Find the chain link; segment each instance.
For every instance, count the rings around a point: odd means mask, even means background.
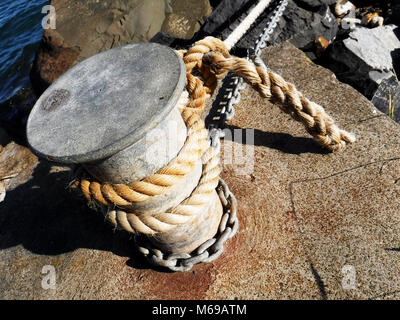
[[[256,56],[260,56],[261,52],[261,50],[267,46],[267,42],[277,26],[288,4],[288,0],[281,0],[272,14],[271,18],[267,25],[263,30],[263,32],[256,41],[253,49],[255,53]]]
[[[235,236],[238,230],[239,223],[237,216],[237,200],[225,182],[220,178],[217,191],[223,207],[223,214],[218,231],[215,237],[208,240],[200,246],[191,254],[184,253],[178,254],[172,254],[166,255],[161,250],[154,248],[144,236],[140,235],[136,235],[134,239],[137,248],[147,259],[152,265],[165,267],[173,271],[188,271],[195,265],[199,263],[206,263],[211,262],[218,258],[223,252],[225,242]]]
[[[213,146],[219,144],[214,140],[224,138],[223,128],[225,127],[225,122],[233,119],[235,112],[235,105],[239,103],[241,99],[241,95],[240,91],[246,87],[246,84],[241,77],[239,77],[230,71],[223,81],[223,87],[220,89],[225,91],[224,92],[221,99],[219,100],[217,108],[219,112],[219,115],[214,117],[213,121],[210,121],[208,126],[209,132],[209,137]],[[260,65],[266,68],[265,64],[260,57],[261,50],[267,46],[267,43],[278,24],[288,4],[288,0],[280,0],[273,12],[269,21],[263,31],[257,39],[253,48],[248,49],[247,59],[251,59],[258,65]]]

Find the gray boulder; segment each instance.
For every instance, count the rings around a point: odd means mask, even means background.
[[[400,85],[399,81],[396,76],[391,76],[390,78],[382,80],[375,93],[371,100],[374,106],[400,124]]]
[[[400,29],[394,25],[387,25],[371,29],[358,26],[350,32],[347,38],[333,43],[329,48],[327,52],[328,64],[329,68],[334,71],[340,80],[353,86],[370,99],[372,98],[382,81],[389,79],[393,77],[394,63],[393,65],[394,57],[400,48],[400,41],[398,37]]]

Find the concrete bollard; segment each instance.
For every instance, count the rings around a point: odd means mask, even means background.
[[[53,83],[43,94],[35,105],[28,119],[27,130],[28,141],[31,147],[38,155],[57,162],[81,164],[91,176],[102,182],[117,184],[128,184],[133,181],[139,181],[161,169],[177,156],[187,137],[187,128],[176,105],[184,89],[186,76],[185,67],[180,57],[170,48],[150,43],[142,43],[123,46],[96,55],[80,63],[68,71]],[[203,211],[188,222],[168,232],[156,234],[148,238],[154,245],[169,253],[189,253],[216,234],[223,210],[217,194],[214,190],[213,199]],[[141,212],[145,214],[162,212],[176,206],[189,196],[197,185],[202,173],[202,163],[198,160],[193,171],[166,192],[147,201],[133,204],[129,209]]]

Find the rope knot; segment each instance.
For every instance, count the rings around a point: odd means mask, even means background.
[[[221,53],[213,51],[210,51],[205,54],[204,55],[202,59],[202,63],[206,66],[210,68],[216,77],[217,79],[221,79],[225,77],[225,76],[228,71],[229,60],[233,60],[230,58],[228,58],[222,55]]]

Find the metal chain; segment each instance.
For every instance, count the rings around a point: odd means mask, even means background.
[[[237,214],[237,200],[223,179],[220,178],[217,190],[224,211],[217,234],[212,238],[208,240],[199,247],[192,253],[166,254],[153,246],[145,236],[138,234],[133,238],[138,251],[142,253],[151,264],[167,268],[172,271],[178,271],[180,272],[189,271],[195,264],[212,262],[222,254],[225,242],[236,235],[239,225]],[[246,87],[246,83],[239,77],[232,73],[228,73],[224,81],[222,89],[219,94],[224,96],[219,102],[218,115],[208,124],[209,138],[212,146],[216,148],[221,148],[220,139],[224,137],[223,129],[227,120],[231,120],[235,114],[235,110],[234,106],[239,103],[241,99],[241,95],[240,91]],[[253,48],[249,49],[247,59],[252,59],[257,65],[264,65],[260,57],[261,50],[267,46],[267,42],[277,26],[280,19],[288,4],[288,0],[281,0],[273,12],[270,20],[260,36],[257,39]]]
[[[235,114],[235,110],[234,106],[240,102],[241,98],[240,91],[246,87],[246,84],[241,77],[239,77],[230,71],[223,81],[223,85],[221,89],[225,91],[218,93],[222,96],[218,103],[217,109],[218,115],[213,118],[213,121],[210,121],[208,126],[210,139],[213,146],[220,144],[219,139],[224,138],[224,134],[223,130],[225,126],[225,122],[232,119]],[[261,50],[267,46],[267,43],[278,24],[288,4],[288,0],[280,0],[273,12],[269,21],[263,31],[257,39],[253,48],[248,49],[247,59],[251,59],[259,65],[263,65],[265,66],[260,57]]]
[[[288,4],[288,0],[281,0],[272,14],[271,19],[263,30],[263,32],[256,41],[255,44],[254,48],[255,54],[256,56],[260,56],[261,52],[261,50],[267,46],[267,42],[270,38],[276,27],[277,27],[280,20]]]
[[[237,216],[237,200],[223,179],[220,178],[217,191],[223,207],[223,215],[216,236],[208,240],[195,250],[192,254],[185,253],[165,255],[161,250],[157,249],[142,235],[136,235],[134,239],[137,248],[147,259],[152,265],[165,267],[173,271],[177,271],[181,272],[188,271],[195,265],[199,263],[206,263],[211,262],[218,258],[223,252],[225,242],[235,236],[237,232],[239,224]]]

